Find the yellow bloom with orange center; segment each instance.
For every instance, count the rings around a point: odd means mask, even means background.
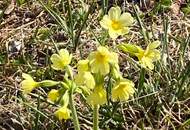
[[[51,60],[53,64],[52,63],[52,68],[56,70],[63,70],[65,67],[66,66],[70,64],[72,58],[72,54],[68,54],[70,53],[65,49],[61,49],[58,54],[53,54],[50,59]]]
[[[33,78],[29,75],[25,73],[23,73],[22,76],[25,80],[24,79],[21,83],[21,89],[24,91],[22,92],[26,94],[29,93],[35,88],[39,86],[39,83],[33,80]]]
[[[105,88],[104,90],[103,86],[99,85],[101,86],[97,86],[93,89],[95,90],[87,97],[87,102],[91,105],[93,106],[98,105],[102,105],[106,103],[107,101]]]
[[[105,75],[109,73],[110,71],[110,64],[118,64],[118,56],[117,54],[113,52],[109,52],[109,50],[105,47],[102,46],[98,47],[97,51],[91,53],[89,57],[89,61],[92,73],[100,73],[101,75]]]
[[[127,28],[133,24],[133,18],[130,13],[128,13],[126,12],[121,14],[121,10],[119,6],[114,7],[110,8],[110,9],[107,16],[106,14],[100,22],[100,24],[103,28],[108,30],[109,32],[110,37],[114,39],[116,39],[118,36],[126,34],[129,32],[129,28]]]
[[[128,80],[126,80],[119,82],[114,88],[113,86],[112,93],[112,100],[115,101],[126,101],[130,98],[129,97],[133,95],[135,91],[134,90],[134,83],[132,81]]]
[[[55,116],[60,120],[66,119],[64,120],[66,120],[70,118],[70,113],[71,113],[70,109],[69,109],[65,106],[64,106],[60,108],[55,112]]]

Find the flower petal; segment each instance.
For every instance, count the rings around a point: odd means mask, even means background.
[[[32,80],[23,80],[21,83],[21,87],[23,91],[24,94],[30,93],[34,88],[38,86],[38,83]]]
[[[119,19],[119,22],[124,26],[131,26],[132,25],[134,21],[133,18],[130,13],[123,13]]]
[[[99,64],[95,59],[91,64],[91,69],[92,73],[99,73],[100,67],[101,69],[101,64]]]
[[[24,79],[33,80],[33,79],[29,74],[23,73],[22,72],[22,76]]]
[[[82,77],[80,72],[79,74],[75,75],[75,81],[78,86],[80,86],[84,84],[84,80],[83,75]]]
[[[159,51],[155,49],[156,50],[149,51],[149,53],[147,55],[148,58],[152,59],[152,61],[156,61],[160,59],[160,52]]]
[[[93,93],[87,97],[87,102],[93,106],[96,105],[102,105],[106,103],[107,101],[106,96],[106,92],[104,88],[102,87],[104,86],[96,86]]]
[[[111,29],[109,29],[109,35],[114,41],[119,35],[115,30]]]
[[[59,52],[60,57],[62,57],[64,59],[68,57],[69,57],[69,52],[65,49],[61,49]]]
[[[105,63],[101,65],[99,71],[100,69],[100,74],[103,75],[105,75],[109,73],[110,69],[109,63]]]
[[[123,35],[129,33],[129,28],[127,27],[125,27],[120,30],[120,35]]]
[[[95,81],[93,75],[89,72],[80,72],[82,73],[78,73],[75,77],[75,80],[76,84],[80,86],[85,85],[90,89],[93,89],[95,85]]]
[[[143,57],[142,62],[143,65],[146,66],[151,70],[155,69],[154,68],[154,65],[152,60],[151,59],[147,57]]]
[[[113,7],[109,10],[108,14],[110,19],[116,21],[118,21],[121,14],[121,10],[119,6],[115,6],[117,7]]]
[[[56,70],[61,70],[65,67],[64,66],[61,61],[62,61],[61,57],[57,54],[53,54],[50,59],[52,62],[53,63],[52,68]]]
[[[111,56],[110,61],[110,62],[114,64],[118,64],[118,54],[114,52],[110,52],[110,58]]]
[[[55,113],[56,117],[60,120],[65,119],[66,120],[70,118],[70,115],[71,111],[66,107],[62,107],[58,109]]]
[[[155,41],[149,44],[148,47],[150,50],[155,49],[160,45],[160,41],[156,40],[158,41]]]
[[[54,89],[52,89],[48,94],[48,100],[52,101],[52,102],[56,101],[59,96],[59,91]]]
[[[135,91],[134,90],[134,83],[132,81],[125,79],[127,80],[123,79],[125,80],[120,82],[114,87],[113,86],[112,93],[112,100],[115,101],[119,100],[121,101],[125,101],[129,99],[130,98],[128,97],[133,95]]]
[[[78,64],[77,68],[78,72],[82,72],[90,70],[89,69],[89,60],[80,60],[78,63]]]
[[[105,29],[109,29],[111,26],[111,22],[112,22],[109,17],[108,15],[105,15],[101,21],[100,20],[100,25]]]
[[[63,63],[65,64],[63,65],[67,65],[70,64],[72,58],[72,54],[70,55],[68,51],[65,49],[61,49],[59,52],[59,54]]]
[[[95,81],[93,75],[89,72],[85,72],[84,77],[86,81],[85,82],[86,86],[90,89],[93,89],[95,85]]]

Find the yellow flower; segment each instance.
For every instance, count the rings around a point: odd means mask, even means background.
[[[52,89],[48,94],[48,100],[52,101],[52,102],[56,101],[59,96],[59,91],[54,89]]]
[[[65,67],[66,66],[70,64],[72,57],[71,53],[70,55],[69,52],[65,49],[61,49],[59,52],[59,54],[53,54],[50,59],[52,62],[53,63],[52,68],[56,70],[63,70]]]
[[[114,39],[116,39],[118,36],[126,34],[130,31],[129,30],[128,26],[131,26],[133,22],[133,18],[130,13],[122,13],[121,15],[121,11],[120,7],[116,6],[118,7],[112,7],[109,11],[107,16],[106,14],[100,22],[100,24],[103,28],[108,30],[109,32],[110,37]]]
[[[158,60],[160,60],[160,52],[156,49],[160,44],[160,42],[159,41],[155,41],[151,43],[147,46],[146,50],[141,49],[143,48],[138,47],[138,53],[135,53],[135,54],[138,58],[139,62],[142,66],[142,67],[146,68],[147,67],[151,70],[155,69],[154,68],[154,64],[152,63]]]
[[[95,85],[95,81],[93,76],[90,72],[86,71],[87,72],[80,72],[75,76],[75,80],[76,84],[80,86],[85,85],[90,89],[93,89]]]
[[[65,119],[66,120],[70,118],[70,113],[71,113],[70,109],[69,109],[65,106],[64,106],[60,108],[55,112],[55,116],[60,120]]]
[[[98,47],[97,51],[91,53],[89,57],[90,65],[92,73],[100,73],[101,75],[105,75],[109,73],[110,71],[110,65],[109,65],[110,63],[115,64],[119,63],[118,62],[118,58],[117,54],[113,52],[109,52],[107,48],[102,46]]]
[[[25,73],[23,73],[22,76],[25,80],[24,79],[21,83],[21,87],[23,91],[23,93],[27,94],[28,93],[29,93],[35,88],[39,86],[39,83],[34,81],[32,77],[29,75]]]
[[[78,72],[82,72],[87,71],[89,70],[89,66],[88,63],[89,65],[89,60],[80,60],[78,63],[78,67],[77,68]]]
[[[124,101],[125,101],[129,99],[129,97],[133,95],[135,91],[134,90],[134,84],[133,82],[129,80],[124,80],[126,81],[122,81],[118,83],[114,88],[113,86],[112,93],[112,100],[115,101],[119,101],[117,100]]]
[[[93,92],[88,96],[87,101],[87,102],[93,106],[96,105],[102,105],[106,103],[107,101],[106,96],[106,92],[104,88],[102,87],[104,86],[99,85],[101,86],[97,86],[95,87]]]

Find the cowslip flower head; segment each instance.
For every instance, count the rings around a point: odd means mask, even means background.
[[[95,86],[95,81],[93,76],[90,72],[86,71],[82,72],[79,72],[75,77],[75,81],[77,85],[81,86],[85,86],[90,89],[93,89]]]
[[[58,54],[53,54],[50,59],[51,60],[53,64],[52,63],[52,68],[56,70],[63,70],[65,67],[66,66],[70,64],[72,58],[72,54],[68,54],[70,53],[65,49],[61,49]]]
[[[138,47],[138,53],[135,53],[135,54],[138,58],[139,62],[142,66],[142,67],[146,68],[147,67],[151,70],[155,69],[154,68],[154,64],[152,63],[158,60],[160,60],[160,54],[159,50],[155,49],[160,45],[160,42],[159,41],[155,41],[151,43],[147,46],[146,50],[141,49],[143,48]]]
[[[91,105],[93,106],[98,105],[102,105],[106,103],[107,101],[106,96],[106,92],[102,85],[98,86],[97,85],[94,89],[94,90],[87,98],[87,102]]]
[[[58,99],[59,95],[59,91],[54,89],[52,89],[48,94],[48,100],[52,101],[53,102],[54,102]]]
[[[118,36],[126,34],[130,31],[129,30],[128,26],[131,26],[133,23],[133,18],[130,13],[128,13],[126,12],[121,14],[121,10],[119,6],[114,7],[110,8],[110,10],[109,11],[107,16],[106,14],[100,22],[100,25],[105,29],[107,29],[109,33],[109,36],[114,39],[116,39]]]
[[[64,106],[60,108],[55,112],[55,115],[60,121],[64,119],[66,120],[70,118],[70,113],[71,113],[70,109],[69,109],[65,106]]]
[[[100,73],[101,75],[105,75],[109,73],[110,71],[110,65],[108,64],[118,64],[118,56],[117,54],[113,52],[109,52],[109,50],[105,47],[101,46],[97,48],[97,51],[91,53],[89,56],[90,65],[92,73]]]
[[[133,95],[135,91],[134,90],[134,83],[132,81],[128,80],[123,80],[125,81],[120,81],[114,88],[113,86],[112,93],[112,100],[115,101],[126,101],[130,98],[129,97]]]
[[[22,76],[24,79],[21,83],[21,89],[22,89],[24,94],[30,93],[33,89],[39,86],[39,83],[33,80],[33,78],[29,75],[25,73],[23,73]]]

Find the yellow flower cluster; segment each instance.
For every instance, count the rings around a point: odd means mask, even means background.
[[[60,81],[60,82],[49,80],[44,80],[40,82],[36,82],[30,75],[23,73],[22,76],[24,79],[21,83],[21,87],[24,94],[30,93],[34,89],[41,86],[51,87],[59,84],[62,88],[57,89],[52,89],[48,94],[48,100],[52,102],[59,102],[60,108],[53,114],[60,120],[66,120],[70,118],[71,109],[74,115],[75,113],[73,107],[74,107],[72,98],[73,92],[78,92],[82,90],[86,91],[87,97],[87,103],[88,103],[95,108],[100,105],[106,104],[108,99],[106,98],[111,96],[111,101],[125,101],[132,97],[135,92],[135,84],[131,81],[122,77],[120,71],[118,58],[118,54],[109,50],[108,48],[103,46],[99,46],[96,51],[91,52],[87,59],[79,61],[77,65],[77,73],[75,76],[72,71],[72,67],[69,65],[72,59],[72,55],[65,49],[58,50],[58,54],[53,54],[50,58],[52,63],[51,67],[55,70],[65,70],[64,82]],[[118,36],[127,34],[129,31],[129,27],[133,24],[134,20],[130,13],[121,13],[121,8],[117,6],[111,8],[107,16],[106,14],[100,22],[100,24],[103,28],[108,30],[110,37],[115,40]],[[145,68],[154,69],[154,62],[160,59],[160,52],[156,49],[160,44],[159,40],[154,42],[150,43],[145,50],[138,46],[129,44],[123,44],[119,46],[120,49],[133,55],[137,57],[140,65]],[[112,85],[107,85],[108,79],[112,79],[110,83],[114,86],[107,89],[111,89],[111,93],[106,92],[106,87],[110,87]],[[71,102],[69,108],[68,106],[69,102]]]
[[[82,86],[84,90],[86,86],[87,88],[85,89],[90,90],[90,94],[91,93],[87,100],[88,100],[88,102],[92,105],[98,105],[98,104],[100,105],[105,103],[106,99],[106,93],[104,89],[102,88],[104,87],[99,87],[95,86],[95,80],[90,70],[89,62],[88,58],[87,60],[81,60],[78,62],[78,66],[77,71],[78,69],[78,73],[75,77],[75,81],[77,85]]]
[[[97,51],[91,52],[87,60],[80,60],[78,63],[78,73],[75,77],[75,81],[78,86],[88,87],[86,88],[90,90],[89,95],[87,98],[87,102],[93,106],[98,105],[102,105],[106,103],[107,101],[106,91],[104,87],[104,79],[109,73],[113,73],[113,76],[122,81],[115,85],[115,86],[112,91],[112,100],[115,101],[121,101],[128,100],[129,96],[132,96],[134,92],[134,86],[133,82],[128,80],[124,80],[120,74],[119,69],[118,61],[118,57],[117,53],[112,52],[108,50],[108,48],[101,46],[97,47]]]
[[[32,77],[30,75],[23,73],[22,76],[24,79],[21,83],[21,87],[23,91],[24,94],[30,93],[33,89],[42,86],[49,87],[54,86],[59,84],[61,82],[58,82],[50,80],[44,80],[40,82],[38,82],[34,81]],[[52,63],[52,68],[56,70],[64,70],[66,66],[68,66],[70,64],[72,57],[66,49],[61,49],[58,54],[53,54],[50,59],[51,60],[53,64]],[[65,120],[70,118],[70,114],[71,112],[68,108],[68,93],[65,92],[64,95],[61,100],[64,102],[64,105],[58,109],[55,113],[59,120],[65,119]],[[61,95],[59,91],[59,90],[52,89],[48,94],[48,100],[53,102],[57,101],[60,97]],[[87,77],[89,76],[87,75],[86,75]],[[87,84],[89,84],[88,82]]]

